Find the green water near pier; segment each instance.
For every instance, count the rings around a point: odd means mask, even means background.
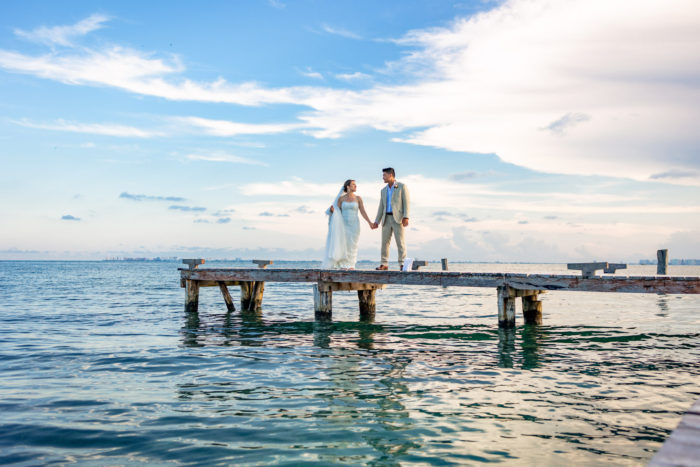
[[[262,313],[227,312],[217,288],[202,289],[199,314],[187,316],[176,263],[64,262],[0,262],[3,302],[0,313],[0,463],[20,465],[52,464],[117,465],[143,464],[230,465],[476,465],[490,462],[511,465],[643,465],[650,459],[693,401],[700,396],[700,296],[559,292],[544,294],[544,325],[524,326],[520,315],[516,329],[504,330],[497,328],[495,289],[390,286],[378,292],[375,323],[358,322],[356,293],[334,293],[333,323],[315,322],[310,284],[267,284]],[[455,271],[565,273],[562,265],[498,265],[450,264]],[[699,275],[700,267],[678,267],[675,274]],[[638,266],[626,274],[654,273]],[[297,263],[272,266],[304,267]]]

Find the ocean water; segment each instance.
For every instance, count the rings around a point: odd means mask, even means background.
[[[355,292],[335,292],[333,323],[314,322],[311,284],[267,283],[261,313],[227,312],[218,288],[202,288],[199,314],[186,316],[176,263],[76,262],[0,262],[0,464],[31,465],[71,464],[94,465],[455,465],[645,465],[700,393],[700,296],[559,292],[544,294],[543,326],[524,326],[520,314],[516,330],[498,329],[495,289],[392,286],[377,292],[377,311],[374,323],[359,322]],[[568,273],[563,265],[451,264],[451,270],[478,272]],[[700,275],[700,267],[671,266],[672,275]],[[625,274],[654,274],[654,266],[630,266]],[[210,263],[210,267],[251,266],[247,263]],[[310,267],[316,264],[278,263],[275,267]]]

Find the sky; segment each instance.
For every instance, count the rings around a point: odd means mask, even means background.
[[[371,219],[376,215],[383,167],[392,167],[411,194],[411,218],[406,234],[408,256],[427,260],[524,262],[631,261],[655,258],[657,249],[668,248],[670,258],[700,258],[700,3],[695,0],[322,1],[318,0],[198,1],[34,1],[0,2],[0,220],[0,259],[93,259],[158,256],[321,260],[327,229],[325,211],[346,179],[355,179]],[[380,232],[363,225],[358,258],[378,261]]]

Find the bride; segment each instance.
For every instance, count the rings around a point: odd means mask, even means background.
[[[357,187],[355,180],[350,179],[345,181],[333,204],[325,213],[330,216],[326,247],[323,263],[323,268],[331,268],[354,269],[357,258],[357,252],[360,230],[358,211],[371,227],[371,222],[365,210],[361,196],[356,195]]]

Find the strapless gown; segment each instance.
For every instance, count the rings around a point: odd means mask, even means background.
[[[357,201],[349,202],[342,202],[342,214],[345,231],[345,237],[347,249],[347,254],[345,258],[338,263],[338,268],[355,268],[357,257],[358,245],[360,232],[359,211],[359,206]]]

